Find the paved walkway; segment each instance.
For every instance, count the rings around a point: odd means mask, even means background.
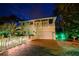
[[[46,40],[46,39],[36,39],[36,40],[33,40],[31,41],[31,40],[27,40],[25,44],[20,45],[13,48],[9,49],[2,54],[0,55],[8,55],[8,56],[54,56],[54,55],[58,55],[59,56],[59,55],[68,55],[69,54],[69,55],[72,55],[72,52],[73,52],[74,56],[78,50],[79,51],[79,48],[76,48],[76,47],[71,46],[71,44],[72,42],[67,42],[67,41],[65,42],[56,41],[56,40],[50,40],[50,39],[48,39]],[[74,51],[76,51],[75,54],[74,54]],[[70,51],[70,54],[69,54],[69,51]],[[77,53],[78,56],[79,54]],[[75,44],[73,43],[73,45]],[[72,52],[71,52],[72,51]],[[66,52],[67,52],[67,53]]]
[[[51,56],[55,55],[59,55],[62,51],[62,49],[55,40],[51,40],[49,39],[47,40],[43,39],[39,40],[41,39],[35,39],[37,40],[29,41],[29,40],[25,43],[27,44],[23,44],[14,48],[12,48],[3,53],[2,55],[8,55],[19,56],[23,55],[24,56],[29,56],[27,55],[32,56],[37,56],[35,55],[40,56],[46,56],[49,55],[49,56],[53,55]]]

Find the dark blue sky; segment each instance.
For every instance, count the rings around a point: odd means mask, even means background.
[[[27,4],[28,3],[24,4],[19,4],[21,3],[17,4],[0,4],[0,17],[3,16],[16,15],[16,16],[21,18],[22,19],[32,19],[36,18],[45,17],[55,16],[56,14],[55,10],[56,12],[56,4],[44,4],[46,3],[40,4],[29,4],[31,3]]]

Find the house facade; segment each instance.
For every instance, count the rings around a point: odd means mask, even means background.
[[[22,29],[23,27],[22,31],[26,32],[26,35],[31,37],[33,39],[55,39],[53,40],[57,39],[55,37],[55,23],[56,17],[49,17],[45,18],[42,18],[36,19],[25,21],[20,21],[22,26],[23,26]]]

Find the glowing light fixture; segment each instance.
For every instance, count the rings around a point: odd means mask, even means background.
[[[65,33],[61,32],[61,33],[56,34],[56,39],[62,41],[64,41],[68,39],[68,35]]]

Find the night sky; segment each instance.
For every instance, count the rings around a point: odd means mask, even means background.
[[[6,3],[8,4],[0,4],[0,17],[5,16],[15,15],[20,18],[26,20],[33,19],[37,18],[46,17],[56,16],[56,4],[48,4],[44,3],[42,4],[33,4],[35,3],[29,4],[31,3],[27,4],[28,3],[24,4],[25,3],[21,4],[23,3],[19,4],[21,3],[17,4],[19,3],[15,4],[10,4]]]

